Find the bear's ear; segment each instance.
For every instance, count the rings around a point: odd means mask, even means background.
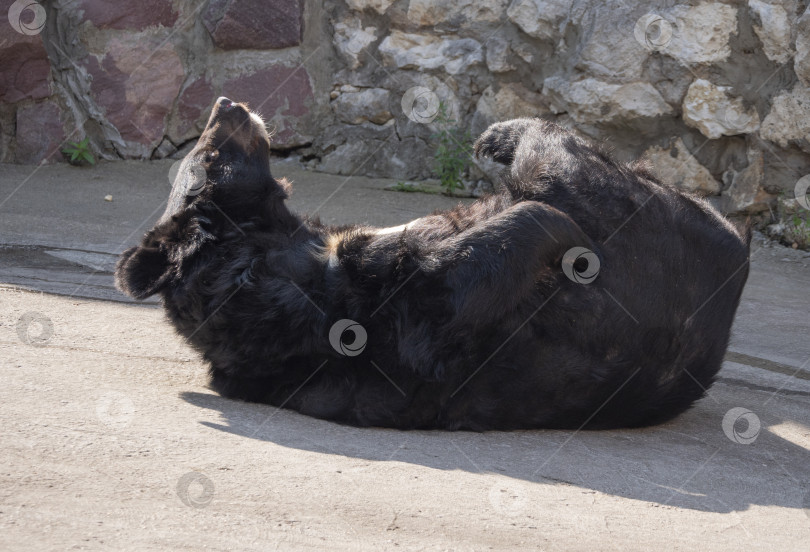
[[[116,287],[124,293],[136,299],[142,300],[158,292],[166,283],[170,274],[170,264],[166,253],[155,247],[138,246],[129,249],[121,255],[116,266],[115,277]]]

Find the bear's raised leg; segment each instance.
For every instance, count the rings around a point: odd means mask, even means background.
[[[616,163],[602,150],[556,124],[541,119],[523,118],[493,124],[480,136],[475,145],[476,156],[487,156],[509,166],[509,171],[502,175],[502,183],[515,200],[534,199],[544,201],[557,190],[566,196],[569,186],[578,186],[598,178],[603,182],[612,182],[627,178],[627,170]]]
[[[476,157],[489,157],[496,161],[505,165],[509,165],[513,162],[515,153],[521,138],[530,128],[535,127],[539,130],[542,124],[539,119],[521,118],[492,124],[475,142],[474,151]]]
[[[454,291],[454,301],[458,313],[481,320],[496,319],[512,310],[516,304],[533,292],[539,279],[558,280],[554,277],[548,278],[550,272],[559,272],[560,280],[565,280],[560,261],[567,250],[578,246],[597,251],[597,247],[576,223],[566,214],[544,203],[533,201],[525,201],[515,205],[484,222],[444,242],[447,261],[453,265],[447,272],[446,286]]]

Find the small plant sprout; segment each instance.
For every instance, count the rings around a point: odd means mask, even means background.
[[[785,234],[787,241],[792,241],[791,245],[795,248],[810,249],[810,211],[801,208],[797,208],[796,212],[794,212],[787,222]]]
[[[439,102],[439,113],[434,122],[439,130],[431,136],[437,140],[437,148],[434,156],[436,172],[446,195],[454,196],[454,190],[463,188],[462,177],[469,165],[472,153],[472,138],[469,132],[461,130],[454,125],[457,121],[451,118],[447,111],[447,105],[443,102]]]
[[[794,199],[788,192],[782,192],[777,203],[777,210],[774,223],[767,227],[766,232],[769,236],[788,246],[798,249],[810,250],[810,210],[805,207],[804,197]]]
[[[70,142],[62,149],[62,153],[68,156],[68,162],[73,165],[80,165],[87,163],[94,165],[96,160],[89,146],[89,138],[85,138],[79,142]]]

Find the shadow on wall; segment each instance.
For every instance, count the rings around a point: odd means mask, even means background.
[[[733,399],[727,387],[718,383],[711,395],[675,421],[653,428],[613,431],[526,431],[481,433],[408,431],[347,427],[264,405],[238,402],[212,395],[190,392],[180,396],[193,405],[221,412],[224,424],[201,423],[214,429],[291,448],[374,461],[398,461],[435,469],[500,474],[511,478],[508,503],[492,504],[515,515],[538,506],[533,494],[543,485],[573,486],[615,496],[693,510],[722,513],[745,510],[754,505],[810,509],[810,452],[769,430],[796,415],[796,405],[783,404],[797,397],[779,398],[770,403],[767,420],[754,415],[748,426],[738,418],[748,418],[743,409],[729,409],[727,401]],[[762,389],[768,397],[776,390]],[[810,418],[799,422],[810,426]]]

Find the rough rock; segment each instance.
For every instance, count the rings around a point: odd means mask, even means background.
[[[703,2],[695,6],[680,4],[661,12],[664,19],[672,24],[671,40],[660,48],[662,52],[677,59],[684,64],[715,63],[727,59],[731,53],[729,42],[731,35],[737,34],[737,11],[734,7],[716,2]]]
[[[508,18],[524,32],[530,36],[544,40],[556,41],[561,34],[560,26],[566,19],[571,8],[571,0],[513,0],[507,11]]]
[[[355,173],[358,167],[361,167],[364,160],[368,159],[368,155],[374,151],[368,151],[369,146],[368,142],[348,142],[338,146],[332,151],[325,155],[318,166],[318,170],[329,173],[336,174],[350,175]],[[379,147],[376,143],[374,147]]]
[[[138,2],[137,9],[133,9],[130,3],[117,0],[82,0],[78,6],[84,12],[83,19],[89,21],[97,28],[102,29],[135,30],[143,30],[149,27],[161,25],[165,27],[172,27],[177,20],[178,14],[173,8],[172,3],[165,0],[142,0]]]
[[[579,26],[581,34],[575,52],[575,69],[591,77],[613,82],[631,82],[641,80],[642,70],[651,51],[644,41],[639,42],[633,22],[637,16],[638,8],[634,3],[613,0],[602,4],[598,4],[584,13],[573,13],[573,22]]]
[[[571,82],[562,77],[551,77],[545,80],[543,92],[551,101],[552,111],[556,113],[568,112],[574,120],[580,123],[590,124],[621,119],[627,120],[642,117],[656,117],[672,113],[672,109],[663,99],[654,87],[645,82],[635,82],[621,85],[608,83],[592,78]]]
[[[424,142],[413,137],[398,137],[395,128],[395,123],[393,119],[382,125],[364,124],[345,127],[344,131],[337,133],[329,140],[328,153],[322,157],[318,170],[332,173],[349,175],[354,174],[393,174],[395,178],[402,177],[408,178],[409,173],[425,177],[429,175],[429,171],[422,171],[425,165],[430,165],[424,161],[432,156],[432,152],[428,151]],[[419,162],[413,163],[416,158]]]
[[[435,26],[441,24],[459,25],[467,21],[484,22],[494,22],[500,19],[508,0],[410,0],[407,15],[408,21],[421,26]]]
[[[762,43],[764,52],[770,60],[782,64],[787,63],[791,56],[790,40],[791,36],[790,21],[787,12],[782,5],[778,4],[767,3],[760,0],[749,0],[748,5],[754,22],[752,27]]]
[[[350,69],[357,69],[360,65],[359,54],[377,39],[376,32],[378,28],[371,26],[363,28],[360,20],[353,19],[347,21],[339,22],[334,25],[334,30],[333,41],[338,51],[347,62]]]
[[[729,174],[724,175],[724,179],[731,179],[731,183],[727,190],[723,191],[721,196],[715,204],[723,213],[752,214],[768,210],[773,197],[761,188],[764,175],[764,160],[762,152],[750,150],[747,155],[749,162],[748,166],[740,171],[729,170]]]
[[[548,108],[541,95],[529,90],[517,83],[508,83],[503,85],[496,91],[492,85],[486,88],[479,98],[471,126],[471,133],[480,134],[491,124],[497,122],[515,118],[540,116],[549,113]]]
[[[25,35],[10,31],[3,33],[3,39],[0,43],[0,95],[0,101],[12,103],[25,99],[37,100],[50,96],[49,84],[50,66],[47,54],[44,48],[41,35]]]
[[[331,102],[331,106],[338,120],[351,124],[358,124],[369,122],[380,125],[392,119],[392,115],[389,109],[390,94],[388,90],[380,88],[370,88],[368,89],[343,91]]]
[[[683,102],[683,119],[686,124],[698,129],[705,136],[712,139],[716,139],[724,135],[728,136],[751,133],[759,129],[760,123],[759,115],[754,107],[746,108],[741,97],[733,97],[728,94],[732,87],[718,86],[704,79],[696,79],[689,88]]]
[[[65,137],[63,125],[60,119],[60,108],[51,101],[47,100],[42,102],[18,108],[16,116],[17,136],[16,163],[33,164],[38,163],[43,160],[54,161],[63,160],[59,148]]]
[[[169,157],[176,153],[178,151],[176,146],[172,142],[166,138],[165,137],[153,152],[152,159],[161,159]]]
[[[670,142],[670,146],[665,148],[655,146],[649,149],[644,153],[644,157],[651,165],[654,173],[660,178],[663,183],[703,195],[718,194],[721,189],[721,184],[711,174],[690,152],[679,136]]]
[[[309,74],[303,66],[291,67],[275,65],[228,80],[223,85],[222,94],[236,101],[248,103],[251,108],[262,115],[269,128],[273,131],[272,146],[278,148],[288,148],[303,145],[312,141],[312,135],[306,127],[307,122],[304,116],[308,114],[313,97]]]
[[[435,146],[417,138],[408,138],[398,139],[394,137],[386,142],[376,157],[375,168],[382,174],[391,174],[393,178],[405,179],[412,175],[422,179],[433,177]]]
[[[175,115],[171,122],[169,135],[175,143],[180,143],[200,133],[205,122],[201,120],[206,115],[215,98],[215,93],[211,84],[206,78],[202,77],[194,80],[184,88],[178,99]]]
[[[501,73],[515,70],[516,67],[510,63],[510,58],[513,54],[510,51],[509,43],[503,38],[499,36],[492,36],[487,41],[485,45],[486,49],[486,63],[489,71],[495,73]]]
[[[351,9],[361,12],[368,9],[372,9],[380,14],[384,14],[395,0],[345,0]]]
[[[202,17],[204,23],[217,47],[227,50],[232,49],[273,49],[290,47],[300,43],[302,32],[302,18],[303,2],[298,0],[211,0]]]
[[[442,38],[429,35],[405,33],[395,30],[381,42],[378,49],[382,56],[385,63],[401,69],[414,69],[427,70],[443,67],[447,73],[453,75],[467,69],[469,66],[483,62],[482,45],[474,39],[466,38]]]
[[[763,121],[760,131],[760,137],[775,143],[784,148],[792,144],[796,145],[806,153],[810,153],[810,90],[798,82],[790,92],[784,92],[773,99],[770,111]]]
[[[92,77],[91,91],[97,104],[105,110],[107,118],[117,129],[121,136],[127,143],[127,151],[123,152],[126,156],[147,157],[163,138],[167,115],[180,90],[184,73],[182,64],[171,43],[156,36],[123,35],[109,40],[106,55],[99,60],[93,56],[88,56],[86,68]]]
[[[796,37],[795,46],[796,52],[794,60],[794,69],[801,82],[807,87],[810,87],[810,6],[798,20],[796,26]]]
[[[534,58],[533,49],[527,45],[522,43],[512,43],[510,46],[513,52],[516,54],[527,63],[530,64],[533,62]]]
[[[680,106],[687,91],[694,79],[693,70],[667,55],[653,55],[647,58],[642,79],[652,84],[661,94],[667,103],[673,106]]]

